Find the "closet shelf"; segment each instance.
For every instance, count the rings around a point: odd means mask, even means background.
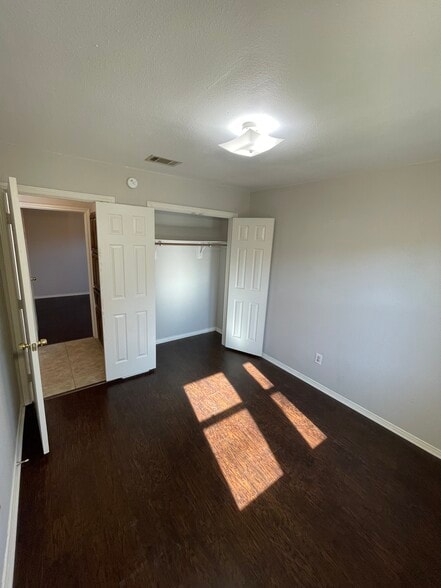
[[[224,246],[228,245],[226,241],[204,240],[180,240],[160,239],[156,239],[155,242],[156,245],[165,246],[196,246],[203,247]]]

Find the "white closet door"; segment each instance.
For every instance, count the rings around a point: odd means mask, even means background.
[[[96,216],[102,313],[106,376],[107,381],[124,378],[144,373],[156,367],[156,350],[154,256],[155,241],[154,210],[144,207],[96,202]]]
[[[274,219],[257,218],[235,218],[230,221],[230,251],[228,276],[227,305],[225,335],[225,345],[230,348],[259,356],[262,356],[269,282],[274,226]]]

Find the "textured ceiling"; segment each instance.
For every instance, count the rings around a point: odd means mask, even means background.
[[[0,141],[156,171],[201,178],[257,189],[303,182],[362,169],[441,158],[441,3],[437,0],[264,0],[104,0],[63,2],[59,0],[0,0],[0,72],[1,76]],[[241,114],[258,111],[273,115],[282,124],[276,134],[286,141],[270,152],[249,160],[222,151],[217,145],[232,138],[227,125]],[[184,162],[172,170],[142,161],[152,153]]]

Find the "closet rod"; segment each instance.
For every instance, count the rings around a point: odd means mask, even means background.
[[[170,245],[179,246],[201,246],[205,247],[220,246],[226,246],[228,242],[222,241],[197,241],[175,240],[162,240],[158,239],[154,241],[156,245],[165,246],[172,246]]]

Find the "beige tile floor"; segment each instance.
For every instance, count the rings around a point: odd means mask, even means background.
[[[46,397],[97,383],[105,380],[104,361],[104,355],[102,346],[99,340],[94,338],[82,339],[49,345],[39,350],[40,364],[44,396]]]

